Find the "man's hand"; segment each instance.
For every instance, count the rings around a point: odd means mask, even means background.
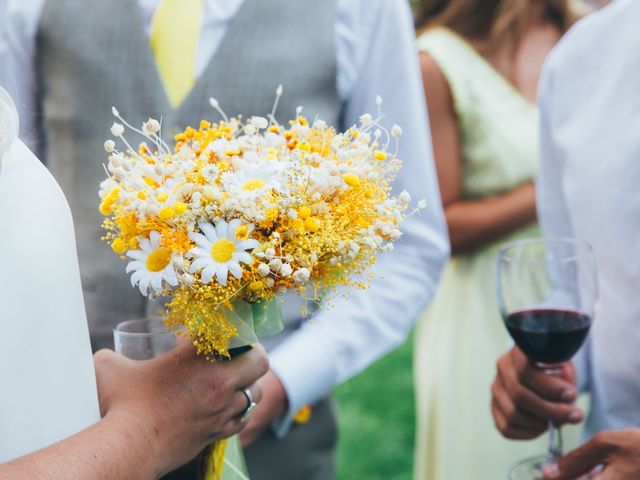
[[[269,371],[258,383],[262,390],[263,396],[262,400],[250,418],[246,426],[239,436],[243,447],[247,447],[256,441],[271,424],[275,420],[283,415],[286,411],[288,407],[288,400],[286,392],[282,384],[273,371]]]
[[[146,361],[132,361],[107,350],[98,351],[94,356],[100,404],[102,416],[130,426],[131,433],[147,440],[143,458],[151,463],[158,477],[189,461],[212,442],[238,433],[244,425],[240,417],[247,407],[247,398],[240,390],[249,387],[255,401],[259,402],[262,396],[257,381],[268,369],[268,359],[261,345],[230,361],[212,363],[196,355],[195,350],[188,342],[181,342],[179,347],[155,359]]]
[[[496,426],[503,436],[514,439],[533,439],[547,430],[549,419],[557,425],[568,423],[580,423],[584,417],[583,412],[572,404],[577,399],[576,374],[573,365],[568,363],[559,367],[558,375],[551,375],[532,365],[518,348],[514,347],[511,351],[501,357],[497,364],[497,375],[492,387],[492,412]]]
[[[640,478],[640,428],[626,430],[602,432],[593,437],[591,441],[562,458],[556,466],[547,469],[544,478],[558,480],[574,480],[590,473],[599,465],[605,466],[602,472],[590,477],[596,480],[636,480]]]

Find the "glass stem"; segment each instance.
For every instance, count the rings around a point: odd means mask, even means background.
[[[561,429],[555,425],[552,421],[549,421],[549,437],[548,456],[550,462],[557,462],[562,455],[562,450],[563,450]]]

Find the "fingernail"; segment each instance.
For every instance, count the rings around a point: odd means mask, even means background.
[[[553,479],[558,477],[560,473],[559,469],[557,464],[553,463],[552,464],[544,465],[543,467],[543,471],[546,479]]]
[[[561,395],[561,400],[565,402],[570,402],[575,400],[577,395],[577,393],[575,389],[565,389]]]
[[[574,410],[569,414],[568,418],[569,422],[573,423],[578,422],[582,420],[582,412],[578,410]]]

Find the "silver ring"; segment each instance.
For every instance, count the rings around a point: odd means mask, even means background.
[[[247,388],[240,390],[245,396],[247,400],[247,406],[245,410],[241,414],[241,419],[244,421],[248,420],[255,410],[257,406],[257,404],[254,400],[251,392],[249,388]]]

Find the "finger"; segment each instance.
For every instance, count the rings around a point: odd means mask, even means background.
[[[589,475],[585,477],[585,480],[614,480],[622,478],[616,470],[613,464],[606,467],[602,465],[595,468]]]
[[[501,390],[499,381],[497,381],[492,388],[493,394],[493,398],[492,402],[496,409],[500,411],[507,421],[510,426],[529,431],[535,436],[545,431],[548,427],[548,422],[541,418],[532,415],[525,411],[518,409],[508,396]]]
[[[545,369],[534,366],[529,364],[521,370],[520,377],[521,382],[543,398],[550,401],[557,402],[571,403],[575,402],[578,396],[578,392],[575,383],[576,376],[575,369],[572,364],[568,363],[553,368],[553,374],[548,373]]]
[[[269,365],[268,358],[263,346],[258,344],[254,346],[251,350],[227,362],[224,362],[223,367],[228,370],[229,375],[232,380],[232,384],[238,391],[248,385],[252,385],[264,375],[268,371]]]
[[[252,401],[256,403],[259,403],[262,397],[262,391],[257,383],[256,383],[245,389],[248,390],[251,397],[251,401],[243,389],[235,392],[231,409],[233,416],[243,416],[250,406]]]
[[[544,428],[535,430],[528,428],[521,428],[515,425],[508,420],[495,402],[493,402],[491,407],[495,425],[499,432],[505,437],[511,439],[526,440],[535,438],[544,432]]]
[[[515,363],[511,363],[503,358],[498,363],[498,381],[502,382],[502,388],[518,409],[523,410],[535,417],[546,420],[550,420],[557,424],[572,423],[577,423],[581,422],[584,416],[580,409],[571,405],[564,403],[559,403],[546,400],[533,391],[530,386],[522,383],[520,378],[526,368],[533,368],[527,365],[517,364],[519,359],[515,358]],[[516,373],[519,368],[521,373]],[[540,375],[546,375],[539,371]],[[511,367],[515,364],[516,368]]]
[[[198,358],[197,350],[192,341],[188,336],[184,335],[177,335],[176,338],[177,345],[174,349],[163,355],[164,356],[189,359]]]
[[[608,453],[608,444],[605,434],[597,434],[593,439],[581,447],[575,450],[559,460],[557,468],[554,472],[545,472],[547,478],[558,480],[570,480],[587,474],[604,461]]]
[[[506,380],[524,385],[531,389],[546,400],[570,403],[575,401],[578,393],[575,387],[575,369],[571,363],[562,364],[553,368],[557,375],[551,375],[533,364],[516,346],[509,353],[501,358],[498,363],[498,373]]]
[[[229,420],[224,426],[215,440],[222,438],[228,438],[241,432],[245,428],[246,423],[242,421],[238,416]]]

